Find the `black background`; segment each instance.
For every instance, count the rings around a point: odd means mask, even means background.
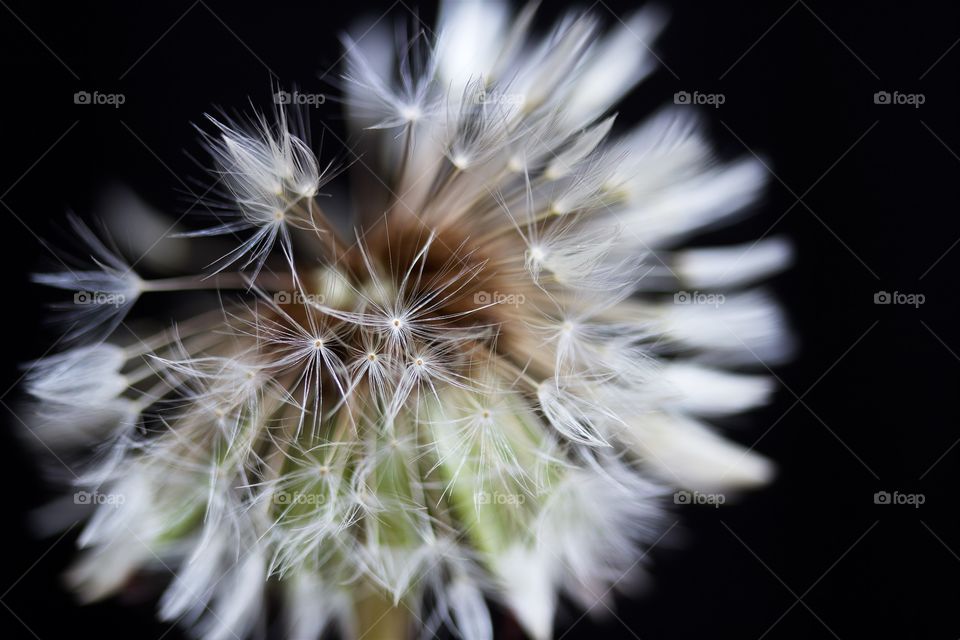
[[[620,599],[616,618],[560,621],[563,638],[955,638],[960,636],[960,537],[956,509],[960,325],[954,316],[960,231],[956,193],[960,176],[959,9],[954,3],[835,2],[808,1],[678,3],[656,51],[665,64],[620,109],[620,126],[636,122],[681,90],[724,94],[722,107],[703,109],[723,154],[760,153],[775,174],[758,215],[721,237],[745,240],[771,231],[791,237],[799,248],[797,266],[775,282],[802,342],[797,361],[776,371],[783,386],[774,405],[752,415],[733,435],[779,462],[780,474],[774,485],[722,510],[700,505],[679,510],[685,543],[658,547],[651,553],[654,589],[642,599]],[[88,217],[103,185],[122,180],[159,208],[178,214],[184,210],[184,187],[205,176],[187,154],[199,152],[190,124],[214,105],[270,107],[271,80],[309,92],[333,93],[340,47],[337,36],[359,14],[380,15],[391,2],[80,2],[59,4],[3,1],[0,5],[0,71],[4,88],[0,129],[3,304],[3,443],[3,575],[0,584],[0,635],[6,638],[102,637],[179,638],[182,631],[154,621],[150,602],[130,606],[113,601],[81,609],[58,585],[76,534],[39,540],[29,532],[25,514],[52,494],[16,438],[17,363],[41,355],[55,335],[41,328],[43,295],[27,283],[27,274],[50,261],[46,240],[65,237],[58,229],[68,208]],[[74,105],[73,94],[80,90],[124,93],[122,107]],[[924,94],[922,107],[874,104],[875,91]],[[921,307],[873,304],[876,291],[924,294]],[[924,494],[922,507],[873,504],[877,491]],[[593,8],[609,22],[628,13],[632,3],[606,0]],[[310,117],[343,132],[336,105],[329,102]],[[411,19],[411,11],[398,1],[387,20]],[[543,22],[561,12],[560,3],[545,2]],[[422,5],[420,15],[432,26],[435,8]],[[340,152],[328,136],[324,156]]]

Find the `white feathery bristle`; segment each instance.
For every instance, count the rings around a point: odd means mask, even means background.
[[[551,425],[564,436],[575,442],[595,446],[610,446],[602,432],[604,425],[617,419],[610,412],[599,404],[595,398],[591,398],[589,387],[567,380],[550,379],[543,382],[537,387],[537,396],[540,408]]]
[[[457,576],[452,581],[447,590],[447,605],[452,615],[456,629],[463,640],[490,640],[494,638],[493,627],[489,611],[483,597],[482,591],[468,578],[464,576]]]
[[[792,247],[788,241],[782,238],[769,238],[757,242],[732,246],[699,248],[682,251],[677,256],[675,270],[682,279],[689,287],[707,289],[721,289],[745,285],[778,272],[789,266],[793,256]]]
[[[254,549],[234,565],[225,576],[220,577],[224,584],[219,585],[208,615],[201,620],[198,631],[203,640],[233,640],[250,636],[263,616],[265,586],[266,582],[265,559]]]
[[[546,167],[544,174],[548,179],[555,180],[569,175],[581,161],[597,148],[600,143],[607,137],[614,123],[615,116],[610,116],[585,130],[578,136],[570,147],[555,156]]]
[[[742,447],[722,438],[700,422],[677,415],[650,415],[634,421],[627,433],[645,453],[645,462],[663,482],[704,493],[737,489],[764,484],[772,480],[776,468],[770,461],[756,452]]]
[[[395,83],[388,77],[381,75],[387,69],[381,70],[368,58],[363,48],[359,46],[349,37],[344,38],[347,67],[343,77],[348,86],[347,99],[352,113],[365,122],[367,129],[391,129],[399,127],[409,127],[431,120],[440,109],[439,93],[433,85],[436,61],[434,57],[421,58],[418,48],[421,44],[419,36],[411,42],[405,44],[403,53],[399,60],[400,74],[399,82]]]
[[[104,407],[124,392],[131,382],[120,372],[127,360],[124,350],[116,345],[103,343],[98,345],[79,347],[39,360],[31,364],[26,376],[26,390],[41,401],[88,407]]]
[[[116,252],[112,250],[88,227],[76,217],[70,217],[70,228],[76,236],[78,244],[90,252],[85,259],[93,263],[93,268],[87,267],[76,269],[67,267],[65,271],[35,274],[32,279],[38,283],[72,292],[72,301],[56,307],[62,314],[62,322],[68,326],[64,337],[69,341],[87,337],[97,338],[111,333],[117,328],[143,291],[143,282],[133,270]]]
[[[480,80],[484,82],[488,79],[498,59],[509,17],[509,6],[504,2],[492,2],[481,0],[443,0],[440,11],[439,30],[440,37],[437,45],[438,73],[444,85],[448,85],[451,94],[456,95],[471,81]]]
[[[114,594],[123,587],[143,564],[151,560],[150,550],[135,539],[128,538],[96,549],[84,552],[67,573],[65,579],[66,584],[77,593],[82,602],[89,603],[98,601]]]
[[[289,263],[293,261],[290,228],[296,226],[313,229],[313,199],[325,179],[326,171],[321,172],[316,158],[307,143],[297,135],[282,108],[277,111],[278,122],[273,126],[264,115],[258,115],[245,122],[222,122],[211,116],[207,116],[215,132],[202,131],[206,145],[215,162],[212,172],[225,187],[224,204],[215,205],[225,210],[226,219],[219,225],[186,236],[202,236],[231,234],[252,228],[253,234],[238,247],[218,260],[218,270],[223,270],[240,260],[243,268],[254,265],[258,273],[277,242]]]
[[[655,68],[656,60],[652,51],[653,42],[666,23],[666,18],[660,9],[648,7],[636,13],[617,25],[613,33],[599,40],[595,49],[588,54],[586,63],[579,73],[580,77],[571,92],[564,114],[572,123],[582,123],[606,111]]]
[[[643,479],[614,457],[604,457],[602,469],[569,470],[544,505],[536,527],[538,545],[555,558],[570,582],[567,586],[568,591],[584,590],[591,591],[596,599],[607,590],[606,584],[624,582],[637,562],[626,558],[634,558],[641,544],[653,540],[660,528],[661,508],[659,502],[665,489]]]
[[[756,200],[767,181],[768,172],[761,162],[750,158],[720,168],[710,169],[688,179],[664,187],[657,192],[635,197],[630,200],[631,210],[620,217],[621,223],[632,229],[638,238],[643,238],[647,247],[661,247],[674,244],[695,232],[704,230],[728,219]]]
[[[521,544],[516,544],[504,550],[496,560],[494,571],[503,586],[506,602],[526,632],[534,640],[547,640],[551,637],[557,604],[554,582],[554,576],[556,559],[549,556],[547,552],[525,547]]]
[[[724,294],[696,294],[706,296],[704,303],[698,303],[696,298],[689,304],[669,303],[663,307],[664,315],[663,324],[668,335],[689,347],[706,350],[711,353],[703,359],[710,361],[717,360],[733,364],[742,364],[756,362],[774,364],[781,361],[790,354],[792,347],[788,338],[785,320],[781,309],[769,294],[755,291],[740,293]]]
[[[347,594],[324,584],[320,578],[307,571],[300,571],[290,576],[287,581],[288,605],[285,611],[285,627],[290,640],[320,638],[330,625],[339,625],[342,631],[349,636],[355,635],[346,633],[350,629],[349,621],[352,616],[352,604]]]
[[[668,401],[668,405],[684,412],[702,416],[720,416],[738,413],[766,404],[776,387],[772,378],[760,375],[735,374],[687,362],[677,361],[665,365],[662,370],[664,384],[675,393],[675,399]]]
[[[557,95],[566,93],[562,90],[575,82],[575,71],[580,64],[595,35],[598,22],[591,16],[587,15],[580,19],[562,21],[552,34],[541,41],[537,47],[518,69],[516,79],[510,86],[522,97],[525,111],[532,112],[542,107]]]

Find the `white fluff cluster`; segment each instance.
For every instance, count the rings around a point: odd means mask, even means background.
[[[475,0],[445,1],[436,40],[392,43],[392,35],[375,27],[347,45],[343,100],[359,159],[350,167],[356,187],[347,237],[320,206],[319,189],[334,175],[319,162],[288,114],[213,125],[203,136],[212,155],[224,221],[210,229],[177,234],[204,252],[215,242],[235,242],[226,254],[208,255],[209,273],[141,280],[86,228],[78,227],[97,264],[81,271],[38,276],[45,285],[98,294],[74,316],[73,338],[113,331],[139,296],[165,296],[177,314],[173,328],[138,339],[88,343],[34,363],[26,380],[44,443],[90,456],[79,483],[97,495],[123,498],[99,502],[79,541],[84,553],[69,579],[87,600],[114,594],[138,571],[174,572],[159,604],[162,619],[181,621],[206,640],[260,636],[277,617],[295,639],[316,638],[332,626],[348,637],[394,638],[447,625],[467,640],[493,637],[486,601],[504,603],[534,639],[549,639],[561,593],[589,608],[623,579],[662,528],[664,496],[671,488],[717,491],[763,484],[773,471],[766,459],[719,436],[705,421],[761,406],[773,392],[769,379],[748,369],[785,357],[789,347],[779,309],[766,293],[743,288],[787,264],[790,248],[780,239],[739,247],[677,249],[682,240],[742,212],[760,194],[766,172],[753,158],[724,163],[713,156],[688,107],[666,109],[634,131],[615,135],[613,105],[655,67],[648,47],[664,23],[657,10],[643,10],[606,33],[591,14],[570,14],[543,38],[531,34],[532,6],[513,17],[505,5]],[[182,291],[211,288],[208,312],[184,305]]]

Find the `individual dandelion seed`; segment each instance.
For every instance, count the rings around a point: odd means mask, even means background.
[[[717,492],[768,482],[774,469],[767,459],[720,436],[707,421],[758,407],[772,395],[771,381],[749,369],[786,358],[791,347],[777,304],[749,285],[787,265],[791,249],[781,238],[733,247],[679,249],[684,239],[742,212],[760,195],[766,172],[757,160],[718,161],[687,108],[666,109],[631,133],[615,133],[613,104],[655,67],[647,46],[664,24],[660,12],[644,9],[607,33],[591,14],[571,13],[544,37],[532,34],[533,4],[512,19],[504,4],[458,0],[443,3],[436,39],[397,43],[379,27],[348,43],[343,97],[352,134],[369,154],[351,170],[377,175],[356,194],[349,235],[320,207],[319,191],[337,172],[314,156],[297,115],[282,111],[224,123],[212,118],[202,136],[212,156],[219,223],[199,231],[177,230],[176,237],[204,252],[204,235],[237,240],[225,253],[206,255],[207,272],[141,279],[107,243],[78,222],[73,226],[90,251],[94,265],[36,277],[43,284],[84,294],[68,317],[71,348],[31,364],[26,379],[36,437],[76,466],[77,485],[98,499],[78,542],[83,552],[67,579],[86,601],[117,594],[134,575],[174,573],[159,599],[159,614],[207,640],[260,637],[282,620],[285,638],[316,638],[334,627],[345,638],[391,639],[430,636],[445,625],[467,640],[493,638],[489,600],[505,604],[532,639],[548,639],[561,594],[588,610],[613,589],[641,579],[638,560],[663,531],[664,496],[674,489]],[[124,321],[129,309],[143,296],[164,296],[172,316]],[[211,289],[207,312],[186,304],[183,291]],[[114,230],[136,240],[139,227]],[[151,319],[169,328],[146,332]]]

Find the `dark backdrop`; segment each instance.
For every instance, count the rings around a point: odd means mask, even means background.
[[[669,29],[655,48],[664,65],[621,109],[621,123],[635,122],[682,90],[724,94],[723,106],[704,110],[723,154],[760,153],[775,174],[760,215],[721,236],[739,240],[775,231],[792,237],[798,248],[797,268],[775,281],[803,345],[795,362],[776,371],[782,386],[777,402],[739,427],[735,436],[780,462],[776,484],[722,510],[704,506],[683,509],[684,548],[659,547],[651,553],[655,588],[643,599],[621,600],[616,619],[561,623],[567,638],[955,638],[960,636],[960,542],[956,506],[960,326],[954,317],[960,233],[956,193],[960,171],[957,80],[960,60],[960,9],[953,3],[779,1],[677,2]],[[184,187],[205,176],[187,155],[198,151],[191,123],[212,106],[270,105],[271,80],[309,92],[332,92],[319,75],[338,63],[338,34],[359,14],[382,14],[391,2],[94,2],[54,3],[1,0],[0,5],[0,70],[4,91],[0,124],[0,207],[3,317],[2,452],[4,559],[0,593],[0,635],[6,638],[114,637],[179,638],[182,631],[154,621],[150,604],[78,607],[58,585],[75,537],[36,539],[28,530],[26,513],[51,493],[15,439],[17,363],[40,355],[53,334],[41,328],[42,298],[25,277],[49,259],[46,239],[58,239],[65,210],[89,216],[101,187],[119,179],[158,207],[177,214],[184,208]],[[121,108],[73,104],[75,91],[123,93]],[[879,291],[924,294],[922,306],[873,304]],[[924,495],[922,507],[874,503],[879,491]],[[922,106],[875,103],[877,91],[923,94]],[[631,3],[600,0],[594,9],[613,22]],[[310,113],[342,131],[334,103]],[[410,18],[411,2],[393,5],[392,19]],[[561,3],[545,2],[544,18],[558,14]],[[431,25],[436,9],[428,5],[419,14]]]

